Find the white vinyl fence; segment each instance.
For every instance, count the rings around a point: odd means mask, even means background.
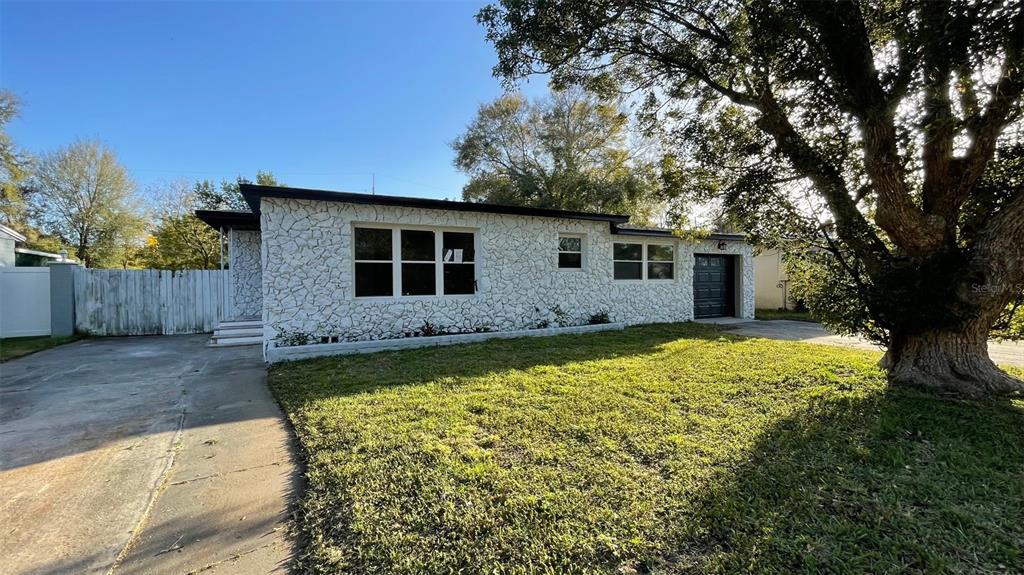
[[[226,316],[227,300],[228,270],[195,270],[179,271],[157,270],[103,270],[79,268],[75,272],[75,317],[76,331],[96,335],[133,335],[201,333],[212,332],[217,323]]]
[[[0,337],[44,336],[51,334],[50,311],[50,269],[43,267],[0,267]]]

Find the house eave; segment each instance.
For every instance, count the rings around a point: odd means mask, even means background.
[[[260,222],[258,214],[242,211],[218,210],[197,210],[194,212],[196,217],[208,225],[215,229],[260,230]]]

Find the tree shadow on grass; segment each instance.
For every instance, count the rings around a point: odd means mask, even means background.
[[[1024,411],[1019,403],[980,403],[951,401],[902,390],[885,390],[860,398],[835,396],[824,398],[772,427],[738,467],[720,471],[712,489],[697,496],[685,531],[678,534],[678,555],[651,562],[654,572],[696,569],[708,572],[835,572],[850,573],[1023,572],[1024,558]]]

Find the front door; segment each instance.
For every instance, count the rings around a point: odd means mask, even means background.
[[[695,263],[693,281],[694,303],[694,318],[703,318],[729,316],[734,314],[733,304],[734,300],[733,287],[733,257],[728,255],[708,254],[695,254]]]

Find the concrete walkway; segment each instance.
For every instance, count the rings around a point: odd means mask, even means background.
[[[0,365],[0,571],[6,574],[109,573],[285,573],[295,548],[290,537],[291,504],[300,485],[290,433],[265,384],[265,371],[257,348],[205,348],[206,336],[87,339]]]
[[[699,323],[716,324],[731,332],[746,336],[849,347],[883,352],[883,349],[861,338],[837,335],[830,332],[818,323],[786,320],[761,321],[732,318],[697,319]],[[989,356],[998,364],[1024,367],[1024,342],[999,342],[993,341],[989,343]]]

